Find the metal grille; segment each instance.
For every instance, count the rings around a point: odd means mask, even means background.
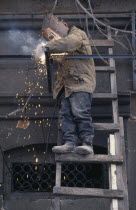
[[[55,164],[50,163],[46,164],[38,164],[18,163],[14,163],[13,166],[13,170],[12,187],[13,191],[27,191],[32,192],[30,191],[41,192],[51,192],[55,183],[55,176],[56,168]]]
[[[97,164],[91,164],[87,163],[83,164],[75,164],[71,163],[69,164],[63,164],[62,167],[62,186],[72,187],[76,187],[95,188],[101,188],[105,189],[108,188],[108,167],[107,165]]]
[[[13,191],[26,192],[52,192],[53,188],[55,185],[55,183],[56,165],[51,163],[44,164],[44,166],[40,164],[26,163],[14,163],[13,166],[12,188]],[[99,164],[89,164],[65,163],[66,164],[62,164],[62,177],[61,184],[62,186],[75,187],[97,188],[101,188],[105,189],[108,188],[108,167],[107,165]]]

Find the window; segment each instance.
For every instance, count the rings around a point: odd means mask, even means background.
[[[29,163],[13,163],[12,167],[13,171],[12,184],[12,191],[25,192],[52,192],[53,188],[55,185],[55,183],[56,165],[52,163],[41,164]],[[73,187],[99,188],[103,188],[104,189],[108,188],[108,165],[104,164],[94,164],[86,163],[82,164],[72,163],[64,163],[66,164],[62,164],[62,177],[61,184],[62,186]]]

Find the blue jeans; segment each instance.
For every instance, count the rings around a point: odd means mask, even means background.
[[[81,143],[84,143],[88,145],[92,146],[93,142],[94,133],[94,129],[92,125],[91,110],[92,95],[91,93],[83,92],[72,93],[67,99],[63,96],[61,100],[61,107],[59,113],[59,128],[62,133],[64,143],[66,142],[70,142],[77,145]]]

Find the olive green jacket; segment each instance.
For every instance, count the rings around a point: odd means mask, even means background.
[[[53,96],[55,99],[62,88],[63,86],[65,89],[65,97],[69,97],[73,92],[86,92],[93,93],[95,89],[96,83],[96,75],[95,71],[94,62],[92,58],[86,59],[67,59],[63,58],[57,73],[56,71],[56,79]],[[64,38],[50,42],[46,45],[52,53],[56,53],[67,52],[71,54],[78,55],[92,54],[90,43],[85,32],[77,28],[77,27],[73,26],[70,31],[68,35]]]

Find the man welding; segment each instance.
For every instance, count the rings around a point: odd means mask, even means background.
[[[54,146],[52,149],[53,152],[61,154],[67,153],[74,152],[81,155],[93,154],[93,147],[94,129],[92,125],[91,111],[92,95],[95,89],[96,83],[96,75],[95,71],[94,62],[92,58],[86,59],[67,59],[63,58],[59,64],[59,68],[57,74],[57,76],[53,93],[53,97],[56,98],[61,95],[61,107],[59,113],[59,128],[63,135],[63,140],[64,144],[60,146]],[[85,32],[74,26],[69,28],[66,22],[60,21],[59,22],[58,18],[50,14],[47,14],[44,19],[42,30],[42,34],[49,40],[50,40],[46,46],[51,53],[67,53],[71,55],[88,55],[92,54],[90,43],[88,38]]]

